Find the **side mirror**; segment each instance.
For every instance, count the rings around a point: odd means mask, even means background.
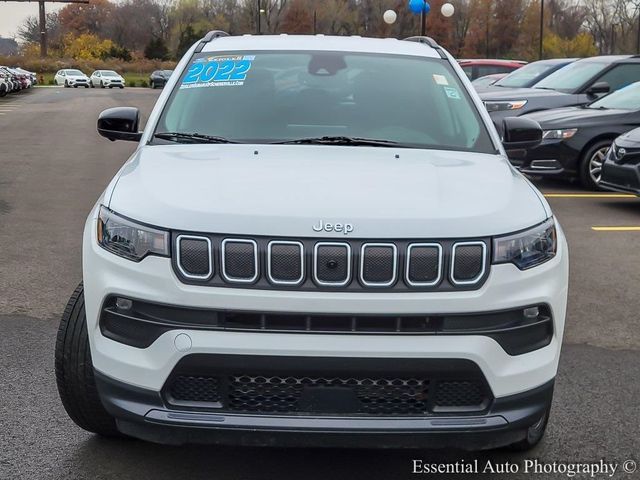
[[[112,141],[121,140],[139,142],[143,134],[139,130],[139,109],[132,107],[117,107],[105,110],[100,114],[97,123],[97,130],[100,135]]]
[[[592,97],[597,97],[598,95],[607,94],[609,93],[611,89],[609,84],[606,82],[597,82],[589,87],[586,91],[587,96]]]
[[[536,147],[541,143],[543,132],[539,123],[528,118],[520,117],[508,117],[503,120],[503,144],[505,149],[510,151],[515,150],[525,150]]]

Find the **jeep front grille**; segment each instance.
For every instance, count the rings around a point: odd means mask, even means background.
[[[375,291],[390,289],[397,291],[433,291],[474,290],[480,288],[489,275],[490,239],[422,241],[399,241],[331,240],[263,238],[240,238],[212,235],[179,233],[174,235],[173,266],[180,280],[189,284],[242,288],[318,290]]]

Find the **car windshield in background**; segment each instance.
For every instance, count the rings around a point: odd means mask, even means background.
[[[324,143],[341,144],[339,137],[348,145],[367,145],[362,139],[390,142],[406,147],[444,149],[495,153],[495,149],[474,105],[448,63],[442,60],[423,57],[332,52],[259,52],[201,53],[192,59],[171,96],[156,129],[156,134],[172,132],[174,141],[190,141],[185,135],[198,134],[241,143],[274,143],[300,140],[302,144]]]
[[[547,63],[540,63],[536,62],[524,66],[514,71],[505,77],[497,81],[494,85],[497,86],[511,88],[521,88],[531,84],[531,82],[540,77],[549,70],[555,67],[555,65]]]
[[[117,77],[118,75],[116,72],[112,71],[103,71],[101,72],[102,76],[107,77]]]
[[[640,110],[640,82],[637,82],[618,90],[596,101],[589,105],[589,108],[633,110]]]
[[[84,75],[81,71],[77,70],[66,70],[66,74],[69,75],[80,76]]]
[[[591,62],[577,61],[553,73],[536,84],[533,88],[543,88],[555,90],[565,93],[570,93],[577,89],[607,67],[609,66],[609,63],[597,62]]]

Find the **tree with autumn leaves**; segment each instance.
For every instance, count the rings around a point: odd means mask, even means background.
[[[47,22],[54,53],[60,56],[95,55],[99,57],[130,54],[155,58],[179,57],[193,42],[212,29],[225,30],[232,34],[255,33],[257,29],[257,0],[91,0],[90,5],[70,4],[48,17]],[[449,19],[438,13],[445,0],[430,0],[431,12],[427,18],[428,33],[457,57],[493,57],[532,60],[538,57],[540,10],[540,0],[450,0],[457,12]],[[420,17],[409,12],[406,0],[261,0],[261,33],[323,34],[405,38],[420,32]],[[637,25],[640,0],[545,0],[545,35],[543,41],[545,57],[570,56],[587,56],[599,53],[630,53],[635,47],[632,34]],[[37,21],[31,17],[20,29],[19,35],[26,43],[38,41]],[[388,8],[399,13],[395,25],[386,25],[381,16]]]

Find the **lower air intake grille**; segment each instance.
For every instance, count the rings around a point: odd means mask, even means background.
[[[219,404],[220,400],[218,384],[218,378],[209,376],[194,376],[180,375],[174,379],[168,392],[170,402],[180,405],[184,405],[193,403],[204,404]]]
[[[167,403],[177,406],[201,407],[205,409],[214,408],[235,413],[262,414],[317,414],[387,416],[406,416],[455,411],[482,411],[490,404],[490,396],[481,380],[448,381],[434,380],[417,376],[398,377],[358,376],[325,376],[231,374],[216,377],[181,375],[174,378],[168,387]]]
[[[471,381],[440,381],[438,384],[434,401],[436,408],[442,407],[446,408],[451,407],[467,407],[482,406],[486,399],[486,396],[483,390],[482,385],[477,382]]]

